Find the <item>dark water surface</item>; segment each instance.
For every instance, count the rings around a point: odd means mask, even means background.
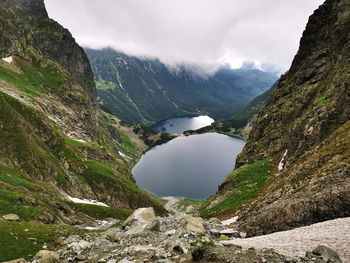
[[[191,117],[179,117],[168,119],[159,123],[156,124],[152,127],[154,128],[160,132],[164,132],[176,134],[180,134],[187,130],[195,130],[209,125],[214,122],[214,121],[215,120],[208,116],[204,115],[203,116]]]
[[[133,169],[133,174],[139,186],[159,196],[180,196],[198,199],[204,199],[215,193],[219,184],[221,184],[228,174],[233,170],[236,157],[241,151],[245,143],[243,140],[216,133],[207,133],[209,134],[196,135],[185,137],[179,137],[165,144],[153,148],[144,154],[140,161]]]

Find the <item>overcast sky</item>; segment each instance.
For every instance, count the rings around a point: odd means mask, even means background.
[[[182,63],[202,65],[216,65],[220,63],[230,63],[234,68],[241,65],[242,61],[253,61],[276,64],[287,70],[298,48],[300,38],[307,22],[308,18],[319,5],[323,3],[323,0],[45,0],[49,15],[64,26],[69,29],[79,44],[85,47],[96,48],[111,47],[131,55],[155,57],[168,64],[172,65]]]

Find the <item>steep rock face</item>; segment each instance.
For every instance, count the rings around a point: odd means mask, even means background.
[[[104,202],[113,207],[122,208],[136,208],[140,206],[154,206],[157,212],[164,211],[155,198],[137,187],[131,173],[131,169],[147,146],[142,141],[133,131],[133,126],[123,126],[118,119],[99,109],[96,103],[97,96],[91,68],[85,53],[75,42],[70,33],[48,17],[42,0],[8,0],[0,2],[0,158],[0,214],[17,213],[24,219],[38,219],[45,222],[57,222],[80,223],[87,218],[83,213],[90,209],[94,211],[99,208],[79,207],[79,212],[73,212],[77,207],[69,201],[68,196],[92,199]]]
[[[3,0],[3,5],[14,10],[17,9],[21,10],[22,14],[24,14],[27,16],[33,16],[42,19],[44,19],[48,18],[48,15],[43,1],[29,0]]]
[[[287,165],[306,151],[315,147],[349,119],[349,39],[349,3],[345,1],[326,1],[311,17],[301,40],[299,50],[288,73],[282,77],[277,88],[272,94],[268,104],[262,111],[250,135],[248,143],[238,160],[237,166],[255,160],[281,152],[288,149],[288,160]]]
[[[128,121],[148,123],[182,115],[197,113],[205,113],[217,119],[227,118],[244,107],[249,101],[269,88],[277,78],[276,74],[253,69],[233,69],[226,67],[221,68],[217,73],[211,76],[204,76],[193,69],[185,66],[172,70],[164,64],[157,60],[136,58],[110,49],[96,50],[86,49],[89,58],[96,77],[99,97],[106,107],[117,116]]]
[[[76,43],[69,31],[53,20],[49,19],[45,6],[43,1],[31,0],[3,0],[2,5],[14,13],[2,10],[2,25],[6,25],[6,29],[1,30],[1,34],[3,43],[0,48],[0,54],[3,57],[15,54],[31,61],[35,59],[34,52],[40,52],[42,56],[58,63],[81,85],[89,95],[91,101],[95,103],[96,97],[96,92],[95,85],[93,81],[93,74],[86,55],[82,48]]]
[[[1,27],[0,32],[0,58],[12,56],[14,60],[17,58],[23,68],[32,65],[52,75],[57,75],[55,82],[34,84],[40,89],[50,89],[51,102],[59,101],[64,105],[67,114],[60,116],[68,121],[59,120],[66,125],[66,133],[70,130],[74,130],[77,126],[81,128],[79,133],[83,134],[80,139],[86,140],[90,141],[97,132],[97,117],[96,90],[93,78],[93,74],[87,58],[83,50],[75,41],[69,32],[53,20],[49,19],[44,5],[43,1],[19,0],[8,0],[1,2],[2,7],[0,11],[0,23]],[[35,103],[40,104],[44,111],[53,116],[57,107],[51,103],[46,103],[42,100]]]
[[[344,0],[327,0],[310,18],[300,43],[300,48],[289,71],[281,78],[277,87],[272,93],[267,104],[259,114],[243,152],[239,155],[236,165],[237,170],[232,173],[220,187],[218,193],[213,199],[212,211],[219,207],[223,207],[232,213],[240,209],[240,228],[252,235],[273,232],[328,219],[350,215],[350,180],[349,176],[350,150],[350,135],[349,131],[350,107],[350,3]],[[254,189],[245,199],[238,192],[242,190],[242,184],[245,180],[250,182],[245,185],[244,191]],[[256,181],[249,181],[258,171],[260,175]],[[241,203],[231,200],[234,195]],[[270,158],[270,164],[265,163]],[[262,184],[260,178],[265,178]],[[252,169],[257,166],[260,170]]]

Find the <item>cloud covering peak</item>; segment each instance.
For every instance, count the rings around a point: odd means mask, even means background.
[[[228,63],[237,68],[245,61],[275,64],[288,68],[298,48],[300,37],[309,17],[318,6],[322,4],[323,0],[229,0],[73,0],[45,0],[49,15],[63,25],[69,29],[80,45],[92,48],[98,48],[111,47],[130,55],[152,57],[157,58],[168,65],[185,64],[192,64],[214,66],[220,63]]]

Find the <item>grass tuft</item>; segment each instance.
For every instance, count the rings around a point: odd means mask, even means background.
[[[68,202],[70,206],[75,208],[79,211],[92,217],[99,219],[103,219],[112,218],[116,219],[125,220],[133,211],[129,209],[124,209],[109,207],[102,206],[89,204],[82,204],[78,203]]]

